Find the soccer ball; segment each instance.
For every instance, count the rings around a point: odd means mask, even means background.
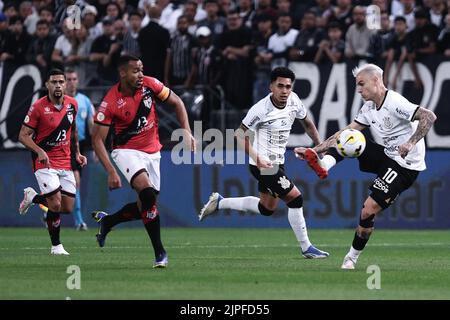
[[[337,138],[337,150],[340,155],[344,157],[348,157],[352,158],[359,157],[363,152],[365,148],[366,144],[365,136],[359,131],[355,129],[346,129],[341,132]]]

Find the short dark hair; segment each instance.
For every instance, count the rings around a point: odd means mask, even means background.
[[[66,73],[76,73],[76,70],[74,68],[70,67],[66,67],[64,71]]]
[[[36,26],[41,25],[47,25],[45,26],[50,27],[50,24],[47,20],[41,19],[37,21]]]
[[[141,60],[137,57],[132,55],[127,54],[119,57],[118,62],[118,68],[120,68],[126,66],[127,66],[130,61],[137,61]]]
[[[396,22],[401,21],[405,23],[407,22],[404,16],[396,16],[394,20],[394,22]]]
[[[333,29],[340,29],[342,32],[342,27],[340,23],[336,21],[331,21],[330,23],[329,21],[327,28],[328,30]]]
[[[291,79],[291,80],[293,83],[295,79],[295,75],[293,71],[286,67],[278,67],[272,70],[270,75],[271,83],[275,81],[278,77]]]
[[[47,80],[45,81],[48,81],[49,80],[51,76],[57,75],[61,75],[65,77],[63,78],[66,78],[65,75],[64,71],[60,69],[56,68],[54,68],[50,70],[47,75]]]

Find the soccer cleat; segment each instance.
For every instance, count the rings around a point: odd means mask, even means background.
[[[347,254],[344,258],[341,268],[342,269],[352,270],[356,268],[355,267],[356,261],[355,261],[348,255]]]
[[[35,196],[37,193],[33,188],[29,187],[28,187],[24,189],[24,197],[20,204],[19,209],[20,216],[21,215],[25,215],[30,207],[34,204],[32,201]]]
[[[82,223],[78,225],[77,224],[76,231],[87,231],[88,229],[87,225],[85,224],[87,223],[82,222],[84,223]]]
[[[104,247],[105,242],[107,234],[111,231],[111,228],[105,226],[105,224],[103,220],[108,214],[102,211],[95,211],[93,212],[92,213],[92,217],[99,223],[99,227],[98,232],[96,236],[97,241],[100,247]]]
[[[200,213],[199,217],[199,221],[202,221],[204,218],[218,210],[219,203],[223,198],[219,193],[215,192],[210,196],[208,201],[201,210]]]
[[[307,259],[318,259],[327,258],[329,255],[329,253],[318,249],[316,248],[312,245],[310,245],[306,251],[302,252],[302,256]]]
[[[153,268],[166,268],[168,265],[168,256],[166,252],[165,252],[161,254],[155,259],[154,265],[153,263]]]
[[[308,148],[305,152],[305,158],[308,164],[316,173],[321,179],[325,179],[328,175],[328,172],[318,155],[314,149]]]
[[[69,255],[69,254],[64,248],[62,244],[59,244],[59,245],[51,247],[51,254],[54,255]]]

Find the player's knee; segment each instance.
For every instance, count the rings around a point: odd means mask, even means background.
[[[357,233],[360,238],[368,240],[370,237],[374,229],[373,227],[371,228],[366,228],[359,226],[357,230]]]
[[[361,214],[359,224],[361,227],[366,229],[373,228],[374,224],[374,222],[375,214],[368,214],[370,215],[365,214]]]
[[[54,200],[52,201],[48,201],[48,209],[54,212],[60,212],[62,208],[60,200]]]
[[[148,188],[145,188],[139,192],[139,198],[142,204],[142,211],[144,211],[148,210],[154,205],[156,201],[157,191],[150,187],[146,187]]]
[[[302,208],[303,204],[303,197],[301,194],[294,199],[287,203],[287,206],[290,208]]]
[[[274,210],[271,210],[267,208],[259,202],[258,205],[258,209],[261,215],[267,216],[271,216],[274,212]]]

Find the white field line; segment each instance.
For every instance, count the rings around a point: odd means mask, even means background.
[[[240,248],[261,248],[298,247],[298,245],[284,243],[277,245],[246,244],[240,245],[194,245],[189,243],[185,243],[180,245],[165,246],[165,247],[174,249],[195,248],[215,249]],[[417,248],[446,246],[450,243],[438,242],[431,242],[429,243],[372,243],[368,245],[371,247],[408,247]],[[48,250],[50,246],[48,247],[28,247],[16,248],[0,247],[0,251],[17,250]],[[134,249],[149,248],[149,246],[106,246],[100,250],[117,249]],[[333,248],[348,247],[348,244],[315,243],[316,247]],[[70,247],[70,249],[101,249],[94,244],[91,246],[80,246]]]

